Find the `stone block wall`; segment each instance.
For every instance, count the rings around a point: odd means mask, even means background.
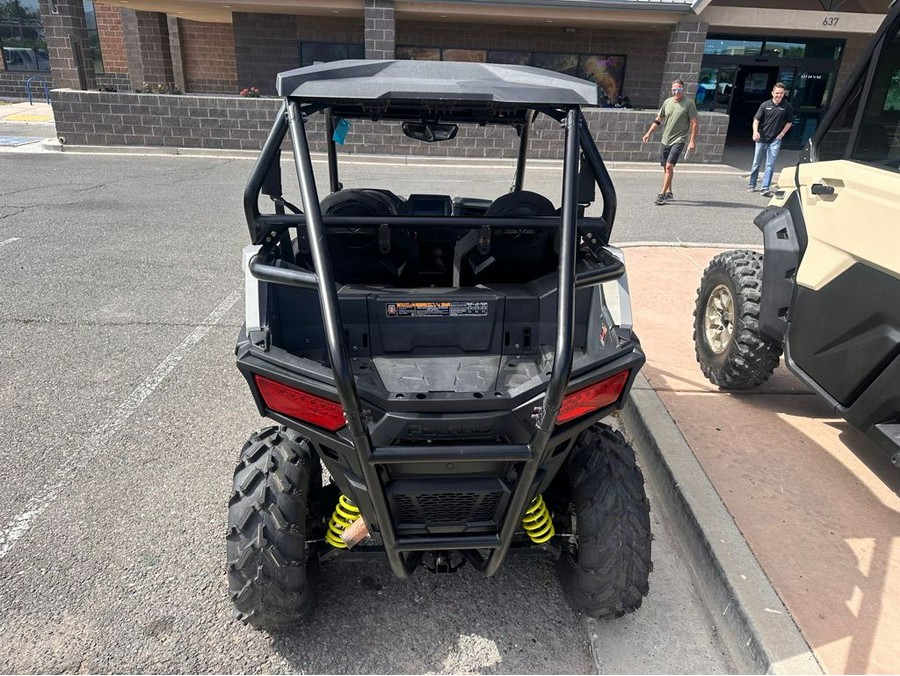
[[[230,24],[196,22],[178,19],[185,86],[185,91],[192,92],[235,94],[239,91],[234,54],[234,33]]]
[[[852,35],[847,37],[844,49],[842,54],[840,66],[837,74],[836,83],[832,94],[832,98],[846,86],[851,74],[862,57],[866,55],[872,37],[868,35]]]
[[[96,85],[93,63],[88,46],[87,24],[82,0],[55,0],[55,11],[50,13],[49,0],[39,0],[40,7],[54,81],[58,86],[93,89]]]
[[[299,63],[297,17],[293,15],[283,15],[234,12],[232,25],[237,78],[237,84],[239,88],[255,86],[264,94],[275,94],[275,77],[277,73],[297,67]]]
[[[109,91],[132,91],[133,89],[129,78],[127,74],[114,73],[96,74],[97,87],[102,90]]]
[[[181,96],[54,90],[51,96],[58,134],[71,145],[160,146],[187,148],[240,149],[258,150],[264,142],[280,104],[280,99],[185,95]],[[454,141],[437,144],[421,143],[403,136],[396,127],[387,130],[385,124],[357,120],[348,136],[348,144],[339,148],[340,153],[349,153],[496,158],[515,158],[517,153],[517,138],[513,130],[464,125]],[[616,109],[590,109],[585,114],[596,143],[607,161],[658,161],[658,140],[644,145],[640,140],[654,116],[654,112]],[[721,162],[728,119],[723,113],[701,113],[697,153],[691,158],[692,162]],[[543,116],[531,130],[529,157],[540,159],[558,159],[562,157],[563,133],[561,126]],[[316,115],[309,125],[309,140],[313,151],[324,151],[324,120]]]
[[[47,71],[10,71],[0,70],[0,96],[26,99],[26,83],[29,78],[34,77],[42,78],[47,82],[48,88],[52,89],[54,85],[51,72]],[[43,99],[43,87],[37,80],[32,85],[33,100],[38,101]]]
[[[393,59],[395,55],[395,13],[393,0],[365,0],[365,59]]]
[[[660,102],[671,95],[670,88],[671,83],[677,79],[683,80],[692,94],[698,80],[707,34],[708,25],[694,17],[680,21],[673,29],[669,37],[659,96]]]
[[[167,15],[161,12],[140,11],[121,9],[130,81],[134,87],[139,87],[144,83],[155,85],[174,86],[174,77],[169,42],[169,33]]]

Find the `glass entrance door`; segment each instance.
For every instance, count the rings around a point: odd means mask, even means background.
[[[739,66],[735,81],[731,104],[728,137],[731,142],[752,144],[752,120],[760,105],[771,97],[771,91],[776,81],[778,68],[773,66]]]

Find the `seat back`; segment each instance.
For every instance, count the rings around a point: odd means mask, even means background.
[[[554,249],[556,238],[554,231],[525,228],[493,228],[491,235],[490,255],[494,260],[477,274],[475,279],[476,283],[502,282],[519,283],[526,277],[530,280],[555,269],[558,261]],[[494,200],[485,213],[485,217],[510,218],[523,218],[547,216],[555,216],[557,212],[551,201],[543,195],[529,191],[518,191],[505,194]]]
[[[328,230],[327,239],[335,280],[341,283],[397,284],[414,253],[407,233],[397,227],[391,231],[389,251],[384,252],[379,242],[378,227],[348,227]],[[401,200],[389,192],[372,189],[345,189],[329,195],[321,201],[321,212],[327,216],[391,216],[400,214]]]

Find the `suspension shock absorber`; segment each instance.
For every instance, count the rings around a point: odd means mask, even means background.
[[[341,533],[361,516],[358,507],[348,498],[342,494],[339,499],[329,523],[328,530],[325,536],[326,541],[334,547],[340,549],[346,549],[347,545],[341,537]]]
[[[541,544],[547,542],[555,535],[555,531],[549,510],[541,494],[533,499],[523,518],[523,526],[530,539],[536,544]]]

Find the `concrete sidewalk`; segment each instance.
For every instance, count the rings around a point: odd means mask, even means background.
[[[831,412],[828,406],[781,366],[763,387],[744,393],[721,392],[704,379],[695,360],[692,336],[692,316],[696,290],[705,265],[719,250],[701,248],[637,246],[625,250],[636,329],[647,355],[645,374],[652,391],[635,390],[631,416],[625,415],[626,426],[674,422],[676,443],[682,436],[825,673],[900,673],[900,604],[893,602],[900,597],[900,475],[883,452]],[[780,611],[757,598],[740,598],[740,590],[729,592],[751,620],[748,639],[770,644],[759,646],[768,658],[755,661],[779,673],[806,670],[810,664],[796,659],[802,647],[783,641],[793,628],[787,625],[770,626]],[[692,508],[701,529],[707,521],[706,544],[713,549],[727,539],[715,534],[714,504]],[[649,440],[665,455],[674,437],[651,431]],[[693,486],[681,486],[677,490],[690,503]],[[665,408],[652,411],[654,391]],[[729,583],[740,588],[742,574]]]
[[[54,120],[53,113],[50,105],[40,100],[35,100],[33,104],[29,104],[27,101],[11,103],[0,104],[0,121],[5,122],[21,122],[52,123]]]

